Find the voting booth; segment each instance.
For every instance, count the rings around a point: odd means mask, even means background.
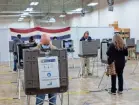
[[[106,54],[110,44],[112,43],[112,39],[103,39],[101,43],[101,62],[107,64],[107,58],[108,60],[107,54]]]
[[[79,53],[79,57],[96,57],[98,54],[98,44],[96,40],[92,40],[94,41],[80,41],[79,46],[80,44],[79,49],[80,47]]]
[[[132,39],[126,39],[126,46],[129,47],[134,47],[135,45],[135,38],[130,38]]]
[[[73,40],[63,40],[63,48],[66,48],[68,50],[66,51],[70,53],[74,52]]]
[[[14,42],[13,41],[9,41],[9,52],[13,52],[13,50]]]
[[[137,40],[136,49],[136,53],[139,54],[139,40]]]
[[[58,48],[63,48],[63,40],[52,40],[52,44]]]
[[[23,51],[24,69],[24,81],[25,87],[24,85],[25,90],[25,94],[28,95],[44,94],[53,93],[62,93],[67,91],[68,89],[68,66],[67,53],[66,49],[60,49],[52,50],[48,53],[42,52],[40,50],[30,49],[26,49]]]
[[[27,44],[17,44],[17,53],[18,57],[17,55],[18,63],[18,68],[23,69],[23,51],[24,49],[28,49],[36,47],[38,45],[29,43]]]
[[[99,50],[101,46],[100,42],[100,39],[96,39],[96,42],[97,44]]]

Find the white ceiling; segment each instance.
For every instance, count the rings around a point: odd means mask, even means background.
[[[0,0],[0,17],[17,17],[17,16],[19,17],[24,10],[29,7],[30,7],[30,3],[34,1],[38,1],[39,3],[39,5],[37,6],[33,6],[34,10],[35,11],[31,12],[31,15],[34,17],[40,16],[44,16],[48,13],[56,14],[64,12],[63,11],[63,9],[67,12],[76,8],[82,7],[82,6],[88,10],[92,10],[92,8],[88,7],[87,8],[87,4],[93,1],[93,0]],[[83,1],[83,3],[81,2]],[[64,7],[63,5],[64,3]]]

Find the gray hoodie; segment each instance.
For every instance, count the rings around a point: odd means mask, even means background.
[[[15,38],[13,42],[13,52],[16,53],[17,53],[17,44],[22,44],[23,42],[21,39],[17,38]]]

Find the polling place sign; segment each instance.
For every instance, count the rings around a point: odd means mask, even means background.
[[[60,86],[60,79],[59,72],[58,57],[56,56],[52,56],[50,57],[39,57],[38,59],[39,75],[40,89],[44,89],[55,88],[59,88]]]

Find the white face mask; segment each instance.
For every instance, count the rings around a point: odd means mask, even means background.
[[[51,47],[48,45],[42,45],[43,50],[44,49],[47,49]]]

